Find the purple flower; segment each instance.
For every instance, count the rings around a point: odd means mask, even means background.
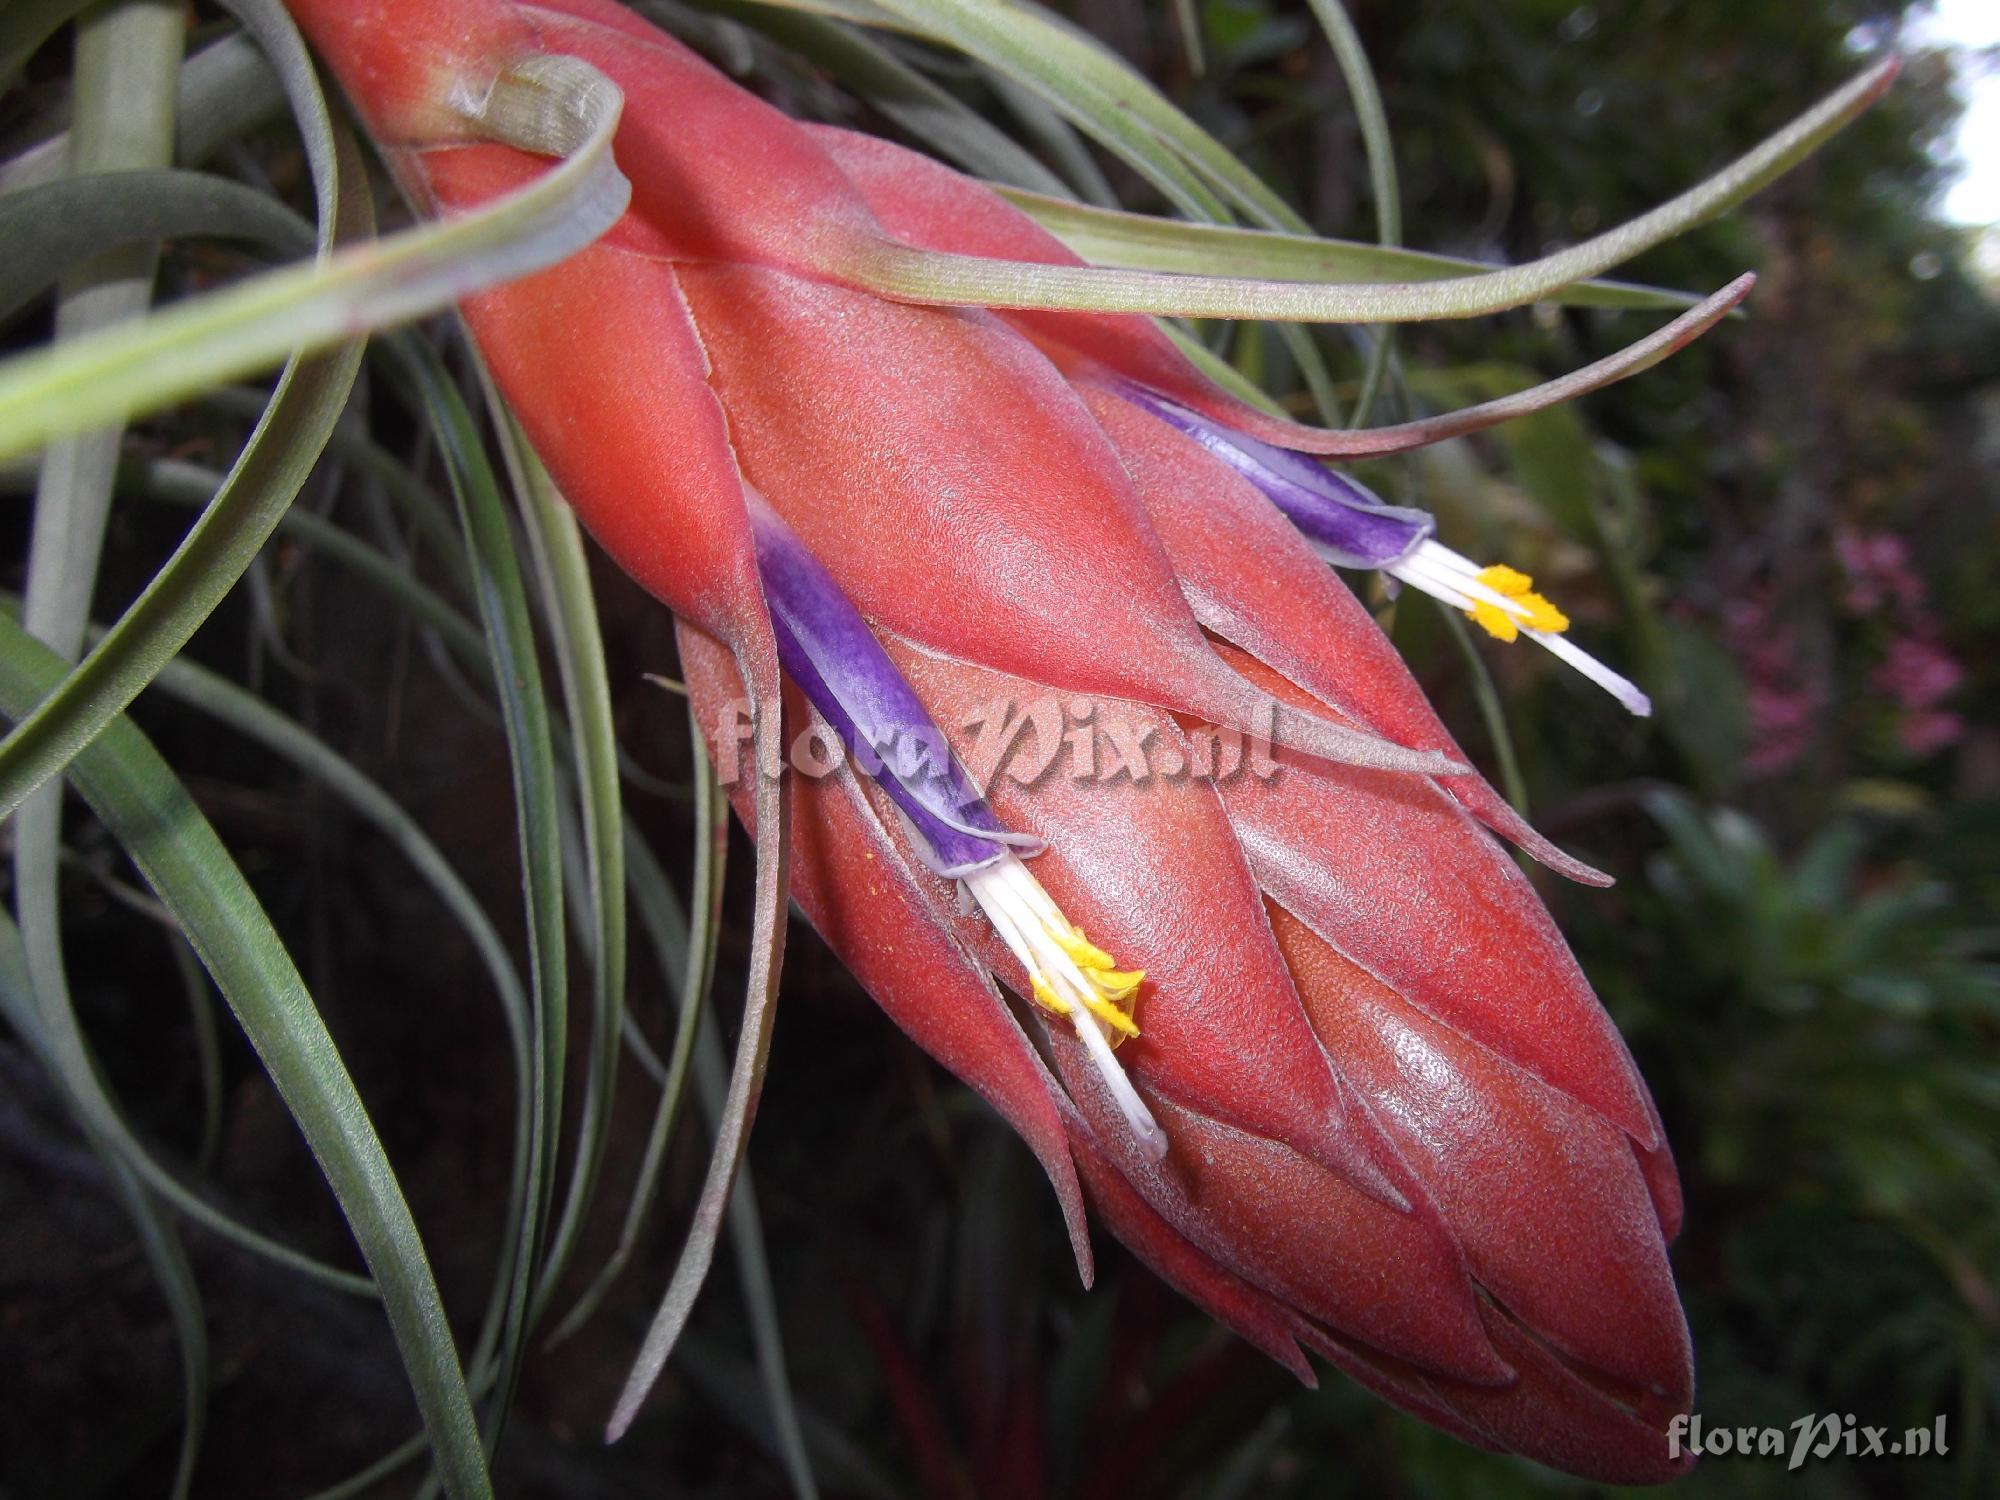
[[[1461,610],[1495,638],[1510,642],[1523,633],[1611,694],[1634,715],[1650,715],[1651,702],[1637,686],[1567,640],[1568,618],[1532,588],[1532,578],[1503,564],[1484,567],[1434,540],[1435,519],[1422,510],[1388,505],[1363,486],[1308,456],[1252,438],[1134,383],[1120,380],[1110,386],[1117,394],[1185,435],[1265,494],[1330,564],[1379,571]]]
[[[959,880],[1025,969],[1037,1004],[1070,1020],[1142,1150],[1155,1161],[1166,1154],[1166,1138],[1113,1055],[1118,1042],[1139,1034],[1132,1010],[1144,971],[1124,971],[1063,914],[1015,852],[1039,853],[1043,844],[1032,836],[1007,830],[958,764],[941,730],[847,597],[796,534],[754,490],[744,486],[755,551],[781,665],[847,747],[857,766],[877,782],[918,836],[911,842],[940,877]]]

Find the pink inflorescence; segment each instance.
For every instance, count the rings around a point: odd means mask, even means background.
[[[1894,630],[1882,659],[1870,676],[1870,687],[1897,710],[1896,741],[1909,756],[1927,759],[1962,739],[1967,725],[1961,715],[1941,706],[1962,684],[1966,675],[1963,665],[1942,641],[1942,625],[1928,605],[1926,584],[1911,564],[1905,539],[1892,533],[1844,530],[1835,537],[1836,550],[1848,579],[1842,602],[1852,615],[1885,616]]]

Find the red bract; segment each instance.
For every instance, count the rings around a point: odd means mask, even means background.
[[[1204,779],[1081,784],[1058,771],[1026,788],[1001,775],[991,799],[1007,822],[1052,842],[1036,873],[1069,914],[1148,979],[1138,1006],[1143,1034],[1119,1053],[1171,1143],[1157,1165],[1136,1147],[1073,1039],[1035,1013],[1030,1047],[991,987],[1027,988],[1006,954],[904,844],[882,796],[848,771],[799,784],[795,812],[800,906],[893,1017],[1021,1127],[1049,1166],[1048,1121],[1065,1122],[1070,1144],[1050,1172],[1071,1210],[1077,1175],[1105,1221],[1160,1274],[1306,1380],[1303,1344],[1409,1410],[1458,1434],[1618,1483],[1666,1479],[1684,1466],[1667,1456],[1663,1424],[1690,1400],[1692,1364],[1664,1250],[1679,1204],[1651,1105],[1589,991],[1520,874],[1450,800],[1412,779],[1358,768],[1312,772],[1284,763],[1270,781],[1240,773],[1217,790]],[[1038,687],[891,644],[937,721],[949,725],[995,701],[1032,702]],[[716,645],[684,631],[683,662],[704,723],[726,723],[739,684]],[[1099,700],[1093,719],[1191,758],[1191,736],[1139,706]],[[1285,1112],[1313,1066],[1334,1146],[1301,1139]],[[1631,1132],[1548,1079],[1565,1076],[1630,1120]],[[1324,848],[1334,824],[1309,821],[1332,798],[1358,825]],[[1302,1019],[1318,1049],[1310,1058],[1292,1050]],[[1540,1044],[1522,1026],[1539,1012],[1551,1032]],[[1297,807],[1292,825],[1258,804]],[[1040,760],[1031,729],[1015,753]]]
[[[1413,435],[1313,434],[1215,392],[1148,321],[1124,316],[944,308],[885,301],[842,278],[842,264],[885,243],[1069,265],[1074,258],[986,189],[905,151],[789,121],[617,6],[586,0],[535,8],[482,0],[391,5],[293,1],[418,200],[446,213],[481,203],[542,168],[531,156],[463,139],[448,104],[532,48],[575,54],[614,78],[627,97],[616,155],[635,186],[632,211],[603,242],[559,267],[470,300],[465,311],[484,358],[555,478],[607,552],[680,616],[688,686],[727,774],[738,694],[774,704],[777,666],[743,499],[753,484],[869,621],[930,715],[973,760],[977,723],[1016,722],[1015,756],[1044,763],[1039,778],[992,766],[991,808],[1008,827],[1047,843],[1034,875],[1089,940],[1145,976],[1120,1062],[1167,1136],[1165,1160],[1141,1148],[1077,1038],[1029,1005],[1033,976],[981,916],[963,913],[878,786],[848,767],[794,787],[792,895],[885,1010],[1020,1130],[1053,1180],[1087,1281],[1083,1198],[1159,1273],[1310,1383],[1309,1349],[1446,1431],[1612,1481],[1670,1478],[1664,1422],[1691,1399],[1690,1353],[1663,1248],[1679,1214],[1672,1171],[1645,1086],[1535,895],[1481,822],[1577,877],[1600,878],[1537,836],[1474,775],[1373,620],[1253,487],[1103,383],[1113,373],[1251,436],[1317,451],[1388,451]],[[1221,765],[1221,749],[1273,725],[1283,746],[1269,764]],[[753,774],[731,788],[746,824],[773,808]]]

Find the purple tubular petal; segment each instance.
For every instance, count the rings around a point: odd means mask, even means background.
[[[1349,568],[1380,569],[1401,561],[1434,533],[1435,521],[1424,511],[1387,505],[1366,488],[1304,455],[1251,438],[1128,381],[1114,383],[1116,393],[1189,437],[1264,493],[1329,560]]]
[[[746,491],[749,520],[781,665],[840,737],[860,768],[873,776],[927,843],[939,873],[960,874],[1000,858],[1013,845],[1039,843],[1006,831],[959,766],[941,731],[838,585],[785,522],[753,491]]]

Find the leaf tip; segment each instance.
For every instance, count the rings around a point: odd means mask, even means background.
[[[619,1442],[626,1434],[635,1419],[646,1392],[642,1390],[636,1393],[629,1390],[621,1396],[605,1427],[604,1441],[607,1446]]]
[[[1864,107],[1871,105],[1885,95],[1902,70],[1905,60],[1901,54],[1892,52],[1861,75],[1865,81],[1864,94]]]

